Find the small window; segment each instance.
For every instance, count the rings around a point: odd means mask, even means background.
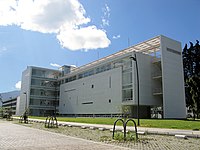
[[[91,88],[94,88],[94,85],[92,85]]]
[[[84,102],[81,104],[93,104],[93,102]]]
[[[111,99],[109,99],[109,103],[111,103]]]
[[[109,88],[111,88],[111,75],[109,78]]]

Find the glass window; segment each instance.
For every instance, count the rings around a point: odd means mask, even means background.
[[[122,81],[123,85],[126,84],[131,84],[132,82],[132,72],[125,72],[127,73],[123,73],[122,77]]]
[[[96,68],[96,73],[100,73],[100,68],[98,68],[100,67]]]
[[[83,78],[83,74],[79,74],[78,76],[78,80],[79,79]]]
[[[133,96],[133,90],[131,89],[125,89],[127,90],[123,90],[122,94],[123,98],[123,101],[132,100]]]
[[[132,61],[129,59],[125,59],[123,62],[123,70],[124,70],[128,69],[132,67]]]

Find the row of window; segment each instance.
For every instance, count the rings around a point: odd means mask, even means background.
[[[61,84],[67,83],[75,80],[83,78],[96,74],[106,71],[113,69],[111,68],[115,68],[121,66],[122,66],[123,72],[125,73],[128,69],[128,73],[130,70],[131,72],[132,62],[129,57],[126,57],[126,58],[118,60],[112,63],[113,65],[112,67],[111,63],[106,64],[95,68],[90,70],[88,70],[77,75],[72,76],[61,81]],[[127,81],[124,80],[125,82],[132,83],[132,77],[131,75],[127,75],[127,79],[126,79]]]
[[[39,80],[40,79],[31,79],[31,85],[39,86],[52,87],[56,87],[57,86],[57,82],[55,81]]]
[[[36,69],[32,69],[32,75],[35,76],[48,78],[52,78],[57,79],[60,75],[60,73],[55,71],[42,70]]]
[[[97,74],[102,72],[107,71],[111,69],[111,64],[107,64],[102,66],[101,66],[94,69],[92,69],[88,71],[86,71],[77,75],[78,76],[75,75],[68,78],[67,78],[61,82],[62,84],[70,82],[75,80],[78,79],[84,78],[92,75]]]
[[[30,105],[34,105],[43,106],[58,106],[58,101],[52,100],[47,100],[35,99],[31,98],[30,101]]]
[[[43,96],[57,97],[59,96],[59,92],[57,91],[48,90],[38,89],[31,89],[31,91],[30,95]]]

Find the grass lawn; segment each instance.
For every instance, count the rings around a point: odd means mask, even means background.
[[[190,120],[175,120],[157,119],[140,119],[140,126],[143,127],[149,127],[162,128],[179,129],[188,129],[192,130],[196,129],[200,130],[200,120],[194,120],[196,121]],[[58,122],[59,121],[72,122],[86,123],[93,124],[102,124],[113,125],[116,118],[73,118],[57,117]],[[30,116],[30,118],[37,119],[46,119],[46,117],[40,117]],[[137,120],[135,118],[135,120],[137,124]],[[120,125],[120,123],[117,123],[117,125]],[[132,123],[128,124],[131,125],[132,125]]]

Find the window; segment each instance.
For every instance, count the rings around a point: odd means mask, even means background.
[[[100,68],[96,68],[96,73],[100,73]]]
[[[67,77],[65,80],[65,83],[69,82]]]
[[[133,90],[131,89],[125,89],[125,91],[124,89],[122,93],[123,99],[123,101],[126,101],[134,99],[133,98]]]
[[[111,75],[109,78],[109,88],[111,88]]]
[[[123,85],[127,84],[131,84],[132,82],[132,72],[125,72],[127,73],[123,73],[122,80]]]
[[[79,74],[78,77],[79,79],[83,78],[83,74]]]
[[[94,70],[91,70],[88,72],[89,76],[90,76],[94,74]]]
[[[111,103],[111,99],[109,99],[109,103]]]
[[[84,102],[81,104],[93,104],[93,102]]]
[[[132,67],[132,61],[128,58],[129,59],[124,59],[123,62],[123,70],[124,70],[128,69]]]
[[[34,76],[45,77],[45,71],[41,70],[32,69],[32,75]]]
[[[92,84],[91,88],[94,88],[94,85]]]
[[[106,70],[106,66],[101,66],[101,69],[100,67],[101,72],[105,71]]]

